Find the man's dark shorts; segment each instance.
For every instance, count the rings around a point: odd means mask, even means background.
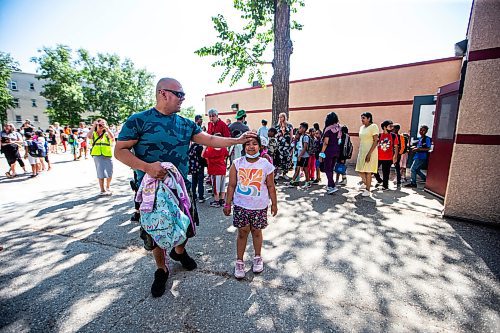
[[[298,160],[297,165],[299,167],[307,167],[308,165],[309,157],[303,157]]]

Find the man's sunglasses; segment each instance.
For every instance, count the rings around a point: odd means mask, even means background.
[[[176,91],[167,89],[159,89],[159,91],[166,91],[170,92],[176,96],[176,97],[180,99],[184,97],[185,95],[185,93],[180,91]]]

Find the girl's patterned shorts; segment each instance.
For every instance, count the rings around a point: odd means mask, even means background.
[[[239,206],[234,205],[233,219],[233,223],[234,227],[239,228],[245,227],[250,224],[253,229],[264,229],[268,226],[267,217],[267,212],[268,208],[263,209],[259,210],[251,210],[243,208]]]

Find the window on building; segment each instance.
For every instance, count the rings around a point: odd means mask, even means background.
[[[34,83],[29,83],[29,89],[32,91],[36,90],[35,89]]]
[[[16,122],[21,123],[22,122],[22,118],[21,115],[17,115],[15,116]]]
[[[39,121],[39,119],[37,115],[34,115],[33,118],[34,121],[37,122]]]
[[[32,102],[32,107],[37,107],[36,100],[37,99],[33,99],[31,100]]]
[[[20,106],[19,102],[19,98],[14,98],[13,100],[14,106],[15,108],[19,108]]]
[[[12,81],[11,80],[10,85],[11,90],[18,90],[17,86],[17,82],[16,81]]]

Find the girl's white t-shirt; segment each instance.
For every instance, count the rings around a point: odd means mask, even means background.
[[[275,167],[266,159],[261,157],[255,162],[251,163],[246,160],[246,157],[241,157],[233,161],[237,174],[237,183],[233,199],[234,204],[243,208],[251,210],[259,210],[267,208],[269,204],[269,195],[266,183],[266,179],[268,175],[275,171]]]

